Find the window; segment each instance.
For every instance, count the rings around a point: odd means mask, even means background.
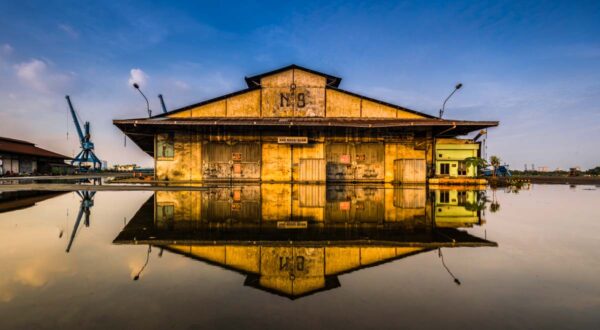
[[[440,203],[449,203],[450,201],[450,192],[448,191],[440,191]]]
[[[440,174],[443,175],[449,175],[450,173],[450,164],[448,163],[441,163],[440,166]]]
[[[173,133],[169,133],[167,134],[157,134],[156,139],[156,159],[172,159],[174,156],[174,142]]]
[[[465,161],[459,161],[458,164],[458,175],[461,176],[466,176],[467,174],[467,165]]]
[[[458,191],[457,195],[458,199],[458,205],[459,205],[463,206],[466,205],[468,201],[467,196],[467,192],[465,191]]]
[[[159,222],[172,222],[174,219],[174,204],[166,203],[161,203],[156,205],[156,221]]]

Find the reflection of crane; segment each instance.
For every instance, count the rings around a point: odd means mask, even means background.
[[[90,222],[90,208],[94,205],[93,198],[96,192],[94,191],[75,191],[81,198],[81,202],[78,215],[73,229],[71,235],[66,251],[68,253],[70,250],[74,241],[79,225],[84,214],[85,214],[84,225],[89,228]]]
[[[69,96],[67,95],[66,97],[73,120],[76,129],[80,140],[81,150],[77,155],[71,162],[72,165],[77,164],[81,172],[82,170],[82,163],[92,163],[93,169],[99,169],[101,166],[101,162],[98,158],[94,153],[94,145],[90,139],[90,123],[86,121],[84,124],[85,133],[82,131],[79,119],[76,113],[72,104]]]

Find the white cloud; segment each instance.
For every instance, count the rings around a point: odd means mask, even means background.
[[[182,81],[178,80],[177,79],[174,83],[175,87],[176,87],[182,90],[189,90],[190,88],[190,86],[186,83]]]
[[[128,83],[130,86],[134,84],[132,83],[136,83],[138,84],[142,87],[146,85],[146,84],[149,79],[148,75],[142,70],[138,68],[135,68],[130,70],[130,74],[129,78]]]
[[[33,59],[30,61],[14,65],[18,79],[26,86],[40,92],[48,93],[54,91],[64,92],[67,86],[72,79],[71,75],[53,72],[50,71],[46,62],[37,59]]]
[[[69,25],[65,24],[59,24],[58,27],[61,30],[65,33],[70,37],[74,39],[77,39],[79,36],[79,32]]]
[[[7,55],[11,54],[14,50],[14,48],[9,44],[3,44],[1,48],[1,50],[2,54]]]

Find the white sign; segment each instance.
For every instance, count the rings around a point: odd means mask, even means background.
[[[308,138],[306,137],[279,137],[278,136],[277,141],[279,144],[307,144],[308,142]]]

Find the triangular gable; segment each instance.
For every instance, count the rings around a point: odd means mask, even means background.
[[[382,101],[343,90],[338,88],[341,78],[329,75],[295,65],[292,65],[258,75],[245,78],[248,85],[247,89],[239,91],[181,108],[155,117],[183,118],[266,118],[281,117],[378,118],[417,119],[432,119],[436,117]]]

